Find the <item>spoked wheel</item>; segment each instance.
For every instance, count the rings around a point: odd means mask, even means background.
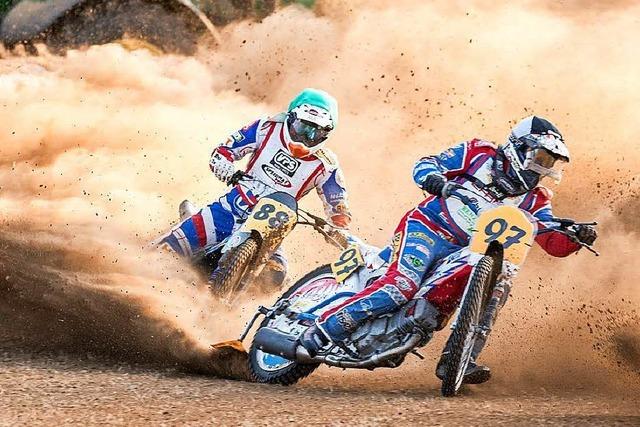
[[[259,247],[258,242],[253,238],[249,238],[232,250],[224,254],[220,260],[218,267],[211,278],[210,285],[213,293],[222,298],[227,300],[231,300],[238,290],[242,280],[245,275],[249,270],[256,257]]]
[[[495,278],[494,269],[496,262],[492,256],[483,256],[477,264],[470,279],[467,290],[460,308],[460,312],[454,328],[447,344],[450,350],[445,366],[441,391],[444,396],[448,397],[455,396],[463,383],[464,375],[470,360],[479,329],[482,313],[490,296]]]
[[[264,383],[287,385],[293,384],[312,373],[319,365],[317,364],[300,364],[275,355],[263,352],[253,342],[249,350],[249,369],[252,379],[257,382]],[[333,278],[333,274],[329,265],[324,265],[312,271],[296,282],[278,301],[288,298],[301,287],[321,280],[325,280]],[[266,319],[260,324],[260,328],[271,326],[275,319]],[[291,303],[296,302],[292,299]]]

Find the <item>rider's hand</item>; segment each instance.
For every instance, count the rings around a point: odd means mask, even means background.
[[[597,238],[597,234],[596,230],[593,226],[589,225],[578,225],[576,231],[576,238],[581,242],[588,245],[592,245]]]
[[[212,154],[209,164],[211,170],[218,179],[224,182],[227,183],[235,171],[235,167],[233,165],[233,161],[231,160],[222,153],[217,150]]]
[[[438,196],[444,196],[443,191],[445,187],[447,180],[442,174],[433,173],[428,175],[422,185],[422,189],[426,192],[433,195]]]
[[[339,214],[335,214],[330,217],[330,222],[337,227],[340,228],[344,229],[348,227],[351,221],[351,216],[347,214],[341,213],[337,213]]]

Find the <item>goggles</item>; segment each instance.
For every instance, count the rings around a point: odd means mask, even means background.
[[[536,148],[527,150],[526,157],[523,166],[525,170],[530,170],[537,173],[542,176],[547,176],[553,179],[557,182],[560,182],[562,175],[562,166],[567,161],[551,153],[547,150],[543,148]]]
[[[326,140],[332,128],[328,127],[320,127],[316,124],[309,121],[296,118],[291,124],[291,138],[293,141],[301,143],[309,148],[315,147]]]

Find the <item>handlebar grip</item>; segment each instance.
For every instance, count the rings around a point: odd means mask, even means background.
[[[229,179],[226,183],[230,186],[234,186],[238,184],[242,179],[248,176],[247,174],[246,174],[242,171],[236,171]]]

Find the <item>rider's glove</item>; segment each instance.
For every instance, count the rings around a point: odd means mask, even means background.
[[[438,196],[447,196],[443,192],[445,188],[447,181],[443,175],[435,173],[427,175],[425,180],[422,185],[422,189],[426,192],[433,195]]]
[[[349,225],[351,221],[351,216],[348,214],[342,213],[338,213],[333,215],[330,217],[330,222],[337,227],[342,229],[346,229]]]
[[[227,183],[235,171],[235,167],[233,166],[233,162],[229,155],[223,152],[218,149],[216,149],[213,153],[210,159],[209,165],[211,170],[218,179],[224,182]]]
[[[597,234],[596,230],[593,226],[589,225],[578,225],[576,231],[576,238],[581,242],[587,245],[592,245],[597,238]]]

